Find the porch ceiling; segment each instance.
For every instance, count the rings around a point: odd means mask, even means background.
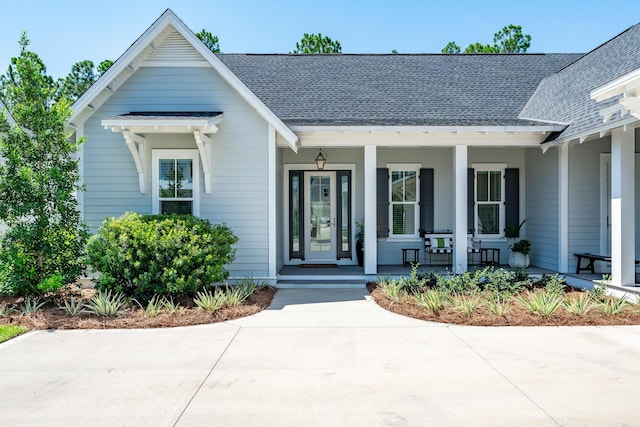
[[[443,147],[461,145],[491,147],[539,147],[551,133],[562,130],[565,126],[559,125],[547,125],[545,126],[509,127],[364,127],[314,127],[300,126],[293,129],[300,141],[302,147],[356,147],[368,145],[395,147]],[[278,141],[278,146],[286,146],[286,141]]]

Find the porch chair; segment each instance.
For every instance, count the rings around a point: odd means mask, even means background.
[[[469,231],[467,237],[467,249],[469,257],[468,262],[469,264],[473,264],[473,255],[481,253],[482,244],[481,240],[474,238],[473,232]],[[480,255],[478,255],[478,264],[480,264]]]
[[[435,254],[439,255],[443,254],[447,255],[448,264],[452,264],[453,241],[451,233],[446,234],[427,234],[424,236],[425,250],[425,264],[428,253],[428,265],[432,266],[432,255]]]

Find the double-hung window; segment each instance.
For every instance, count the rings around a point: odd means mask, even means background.
[[[152,159],[153,163],[152,178],[152,194],[153,213],[168,214],[178,214],[199,215],[199,159],[197,150],[153,150]]]
[[[476,172],[475,181],[475,200],[476,204],[475,219],[475,228],[479,236],[490,237],[498,237],[502,236],[505,225],[505,215],[504,202],[505,198],[504,183],[505,164],[477,164],[473,166]]]
[[[391,224],[390,237],[415,237],[419,236],[419,222],[420,218],[419,207],[419,173],[420,165],[408,165],[388,165],[390,178],[390,210]]]

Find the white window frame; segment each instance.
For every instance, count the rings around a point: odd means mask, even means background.
[[[472,164],[475,176],[474,179],[474,228],[476,231],[476,238],[495,239],[504,238],[505,220],[505,170],[507,166],[506,164]],[[499,206],[499,218],[498,233],[494,234],[481,234],[478,222],[478,205],[485,202],[478,202],[478,172],[493,172],[500,172],[501,180],[501,200],[498,202]]]
[[[152,214],[160,214],[159,179],[159,161],[169,159],[188,159],[192,160],[193,185],[192,211],[192,215],[196,216],[200,216],[200,184],[199,155],[197,149],[154,149],[152,152]]]
[[[387,168],[389,172],[389,224],[389,239],[393,240],[394,239],[419,238],[420,220],[420,172],[421,164],[387,164]],[[393,184],[392,179],[394,171],[411,171],[416,173],[416,198],[415,202],[396,202],[404,204],[411,203],[415,205],[414,233],[410,234],[393,234],[393,208],[394,204],[393,199]]]

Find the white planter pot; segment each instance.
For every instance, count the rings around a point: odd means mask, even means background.
[[[509,258],[509,264],[511,268],[516,268],[521,267],[527,268],[530,264],[529,254],[524,255],[520,252],[515,252],[511,251]]]

